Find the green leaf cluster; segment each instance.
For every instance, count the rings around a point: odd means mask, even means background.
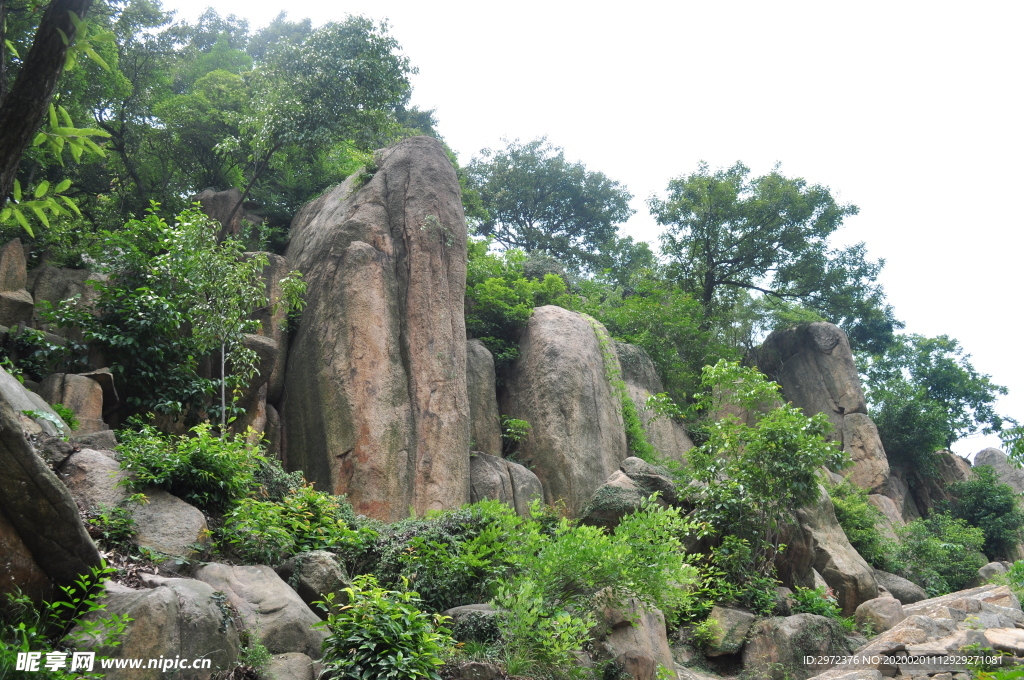
[[[1007,484],[1001,483],[994,469],[990,466],[982,465],[973,468],[973,478],[952,484],[949,490],[953,498],[950,509],[952,516],[982,530],[984,537],[983,551],[990,560],[1007,559],[1021,541],[1024,524],[1024,514],[1019,505],[1019,495]]]
[[[900,570],[897,552],[897,546],[894,541],[882,535],[876,525],[885,518],[880,511],[867,500],[868,492],[845,481],[828,489],[837,519],[850,543],[865,560],[874,568],[894,573]]]
[[[934,513],[927,518],[914,520],[898,531],[900,542],[899,559],[902,564],[901,575],[920,585],[933,597],[962,589],[977,574],[977,570],[987,562],[981,551],[985,543],[984,532],[979,528],[970,526],[967,522],[944,513]]]

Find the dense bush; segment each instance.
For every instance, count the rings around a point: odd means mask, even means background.
[[[985,564],[986,560],[981,551],[985,541],[984,534],[981,529],[970,526],[963,520],[941,513],[934,513],[928,518],[915,520],[899,530],[900,544],[898,555],[902,565],[902,575],[921,586],[932,596],[936,596],[961,589],[976,575],[977,569]]]
[[[885,518],[880,511],[867,500],[867,492],[845,481],[831,487],[829,491],[837,519],[851,544],[864,559],[874,568],[894,573],[899,570],[896,543],[882,535],[875,525]]]
[[[439,671],[453,644],[449,631],[441,625],[441,617],[428,615],[418,608],[419,600],[416,593],[408,590],[392,591],[381,588],[372,576],[364,575],[354,579],[352,588],[345,589],[350,599],[344,607],[333,606],[332,593],[322,605],[328,617],[321,625],[330,633],[324,643],[323,678],[359,678],[363,680],[408,679],[426,678],[440,680]]]
[[[1005,559],[1022,539],[1021,528],[1024,524],[1024,513],[1018,505],[1018,496],[1009,485],[1000,482],[994,468],[984,465],[974,468],[973,479],[955,483],[951,486],[950,491],[954,498],[951,509],[953,516],[981,529],[985,536],[984,551],[990,560]]]
[[[212,434],[210,424],[200,424],[191,430],[191,436],[164,436],[151,425],[140,424],[138,431],[120,430],[121,443],[117,448],[121,456],[121,468],[133,474],[132,486],[139,487],[150,485],[158,486],[206,511],[224,511],[232,501],[246,497],[252,492],[256,472],[267,462],[259,447],[247,442],[248,432],[221,437]]]

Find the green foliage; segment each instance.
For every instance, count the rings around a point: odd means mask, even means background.
[[[102,673],[48,671],[41,662],[39,671],[15,671],[15,663],[18,653],[35,651],[44,653],[67,648],[82,651],[117,646],[131,619],[124,615],[101,615],[106,605],[100,602],[104,580],[113,574],[114,570],[104,565],[80,576],[73,586],[61,586],[59,599],[37,604],[30,598],[17,592],[5,594],[0,606],[0,678],[13,678],[17,679],[44,678],[59,680],[71,677],[83,677],[100,680]],[[75,628],[75,634],[68,635]]]
[[[1024,597],[1024,560],[1018,560],[1013,563],[1007,573],[1000,576],[999,580],[1007,584],[1019,599]]]
[[[890,572],[899,571],[896,553],[897,547],[893,541],[883,536],[875,526],[885,518],[880,511],[867,500],[868,492],[845,481],[829,488],[829,494],[839,523],[851,544],[864,559],[874,568]]]
[[[927,473],[934,469],[930,459],[933,451],[948,447],[960,438],[979,432],[986,434],[1002,430],[1003,420],[993,409],[998,395],[1006,394],[1006,388],[992,383],[989,377],[976,371],[956,340],[945,336],[930,338],[919,335],[898,336],[884,353],[861,357],[861,367],[865,375],[866,395],[870,405],[870,412],[890,459]]]
[[[528,421],[525,420],[512,418],[506,415],[502,415],[500,419],[502,443],[502,452],[503,456],[508,457],[514,455],[519,444],[527,438],[531,427]]]
[[[251,668],[257,671],[263,670],[268,665],[273,656],[262,642],[257,634],[249,630],[243,630],[240,635],[240,647],[237,661],[237,665]]]
[[[928,518],[915,520],[899,530],[900,543],[899,558],[903,565],[902,575],[923,587],[931,597],[962,589],[977,573],[977,569],[984,565],[986,560],[981,550],[986,540],[981,529],[970,526],[963,520],[941,513],[934,513]]]
[[[98,539],[105,550],[126,553],[130,550],[137,533],[137,528],[132,509],[140,504],[144,504],[149,501],[143,493],[138,493],[125,498],[114,507],[102,507],[96,512],[89,515],[86,519],[87,526],[91,536]]]
[[[416,593],[408,590],[394,591],[381,588],[373,576],[363,575],[354,579],[352,587],[346,589],[350,601],[343,607],[333,606],[333,594],[329,594],[321,606],[327,614],[326,621],[317,625],[326,629],[330,633],[324,643],[324,673],[329,676],[361,678],[367,680],[383,680],[387,678],[426,678],[440,680],[439,669],[453,644],[449,631],[443,627],[443,617],[427,615],[417,608],[419,600]]]
[[[518,336],[532,314],[535,307],[551,304],[569,306],[566,285],[560,276],[547,274],[539,281],[528,279],[523,273],[523,265],[528,256],[520,250],[509,250],[497,255],[488,252],[490,241],[486,240],[470,240],[466,295],[466,329],[470,336],[480,338],[494,356],[496,368],[499,372],[513,363],[518,356]]]
[[[983,550],[990,560],[1006,558],[1021,540],[1021,528],[1024,524],[1024,513],[1018,505],[1018,494],[1008,485],[1000,482],[994,468],[983,465],[974,468],[973,479],[952,484],[949,491],[954,498],[951,508],[951,515],[983,530],[985,539]]]
[[[588,171],[583,164],[567,162],[562,149],[549,144],[544,137],[524,144],[506,141],[504,150],[483,149],[480,157],[472,159],[466,171],[479,193],[486,215],[476,227],[479,234],[490,236],[507,249],[546,253],[576,269],[599,269],[608,264],[599,252],[617,244],[616,224],[624,222],[635,212],[628,205],[632,197],[626,189],[601,173]]]
[[[647,202],[658,223],[667,227],[661,238],[663,252],[670,260],[674,278],[703,305],[704,328],[711,328],[715,318],[721,318],[736,304],[737,296],[751,292],[786,301],[797,301],[846,329],[854,346],[882,347],[888,342],[897,323],[876,280],[883,263],[867,261],[863,242],[840,250],[829,246],[829,239],[841,226],[845,218],[858,212],[857,206],[838,204],[827,187],[783,176],[777,168],[767,175],[750,179],[750,169],[740,163],[712,173],[706,163],[701,163],[696,172],[669,181],[667,199],[654,197]]]
[[[693,641],[701,647],[705,647],[717,639],[722,632],[721,626],[717,620],[708,618],[693,626],[691,633]]]
[[[219,533],[219,546],[228,550],[244,563],[275,565],[298,553],[314,550],[332,550],[339,551],[361,549],[364,541],[372,539],[373,534],[354,530],[355,518],[351,506],[344,498],[315,490],[312,486],[305,485],[291,491],[278,500],[261,500],[253,498],[242,498],[225,514],[223,526]]]
[[[792,597],[794,601],[792,608],[794,613],[808,613],[835,619],[841,618],[841,609],[834,593],[829,588],[822,586],[813,589],[796,586]]]
[[[62,342],[40,330],[26,327],[9,333],[0,348],[0,354],[10,362],[4,367],[15,376],[19,375],[38,382],[54,372],[71,372],[83,369],[83,364],[76,355],[84,350],[79,344],[66,340]]]
[[[164,436],[150,425],[142,424],[138,431],[123,430],[118,434],[121,442],[117,449],[121,456],[121,468],[133,475],[132,485],[137,488],[152,485],[160,487],[202,509],[210,511],[224,511],[231,502],[247,497],[252,488],[256,472],[265,461],[260,448],[247,442],[247,432],[220,437],[213,435],[209,424],[200,424],[193,428],[190,436]]]
[[[725,535],[718,538],[718,545],[712,546],[707,555],[695,557],[698,579],[691,591],[691,598],[686,607],[678,613],[682,621],[692,621],[705,617],[716,604],[733,604],[747,608],[760,615],[770,615],[776,607],[776,580],[773,572],[767,575],[758,571],[750,540],[733,535]]]
[[[54,403],[51,407],[64,422],[72,431],[77,429],[79,425],[79,422],[74,411],[61,403]]]
[[[819,496],[818,470],[824,465],[841,467],[846,459],[836,446],[824,439],[831,427],[824,413],[807,418],[800,410],[788,404],[770,407],[780,401],[779,386],[754,369],[722,361],[704,369],[703,381],[706,391],[698,397],[697,406],[709,418],[699,426],[704,442],[687,454],[692,476],[702,485],[689,487],[687,491],[696,507],[695,518],[704,524],[706,535],[736,536],[749,542],[749,571],[764,576],[770,575],[779,546],[779,537],[783,522],[790,521],[792,510],[816,501]],[[732,404],[756,417],[756,423],[751,427],[730,414],[719,419],[715,417]]]

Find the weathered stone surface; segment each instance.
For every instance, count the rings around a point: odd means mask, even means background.
[[[969,480],[972,476],[971,465],[966,459],[948,450],[934,452],[932,456],[935,475],[922,474],[917,470],[905,470],[911,495],[917,510],[922,516],[927,516],[940,504],[954,501],[950,486],[955,483]]]
[[[266,447],[266,458],[280,460],[281,456],[281,422],[279,413],[275,407],[268,403],[265,408],[266,416],[266,424],[264,434],[264,438],[267,442]]]
[[[495,367],[492,354],[479,339],[469,339],[467,343],[467,362],[466,375],[471,427],[470,438],[473,449],[495,456],[501,456],[502,452],[500,421],[497,402]]]
[[[1000,562],[991,562],[979,568],[977,574],[971,581],[966,584],[965,588],[972,588],[981,586],[998,576],[1005,574],[1008,570],[1006,566]]]
[[[841,441],[844,429],[843,421],[846,414],[867,412],[863,391],[846,334],[832,323],[816,322],[772,332],[756,352],[758,367],[782,386],[785,398],[808,414],[827,413],[835,428],[835,437]]]
[[[630,672],[630,659],[640,659],[646,657],[653,661],[655,672],[658,664],[662,665],[671,673],[674,668],[674,662],[668,643],[664,616],[659,610],[645,606],[635,598],[630,598],[623,603],[610,603],[600,608],[595,639],[597,654],[606,659],[613,659],[635,678],[655,677],[640,673],[640,669],[648,667],[637,660],[636,670]]]
[[[56,306],[64,300],[80,295],[82,302],[87,304],[96,299],[97,292],[87,282],[96,280],[101,281],[106,280],[107,275],[82,269],[61,268],[43,265],[28,273],[28,289],[32,294],[36,305],[43,301],[47,301]],[[33,318],[35,327],[42,327],[38,307]],[[49,331],[62,335],[64,331],[54,328],[46,327]]]
[[[904,526],[905,523],[900,510],[895,501],[890,497],[878,494],[869,494],[867,497],[868,502],[881,512],[883,519],[876,523],[876,527],[883,535],[892,540],[897,540],[897,528]]]
[[[320,619],[302,600],[269,566],[231,566],[210,562],[196,571],[196,578],[209,584],[216,590],[223,592],[241,617],[245,628],[258,633],[260,640],[271,653],[301,652],[317,660],[321,655],[321,644],[327,635],[324,631],[311,628]]]
[[[756,618],[754,614],[745,610],[729,607],[715,606],[708,616],[709,620],[714,620],[718,625],[716,634],[706,647],[706,655],[712,657],[737,653],[742,649],[748,633]]]
[[[858,625],[862,627],[866,624],[870,625],[875,634],[888,630],[906,618],[900,601],[892,597],[879,597],[862,603],[857,607],[855,615]]]
[[[99,450],[113,450],[118,444],[116,437],[113,430],[105,430],[91,433],[81,433],[73,432],[70,438],[71,442],[83,449],[88,448]]]
[[[990,447],[977,453],[973,463],[975,467],[986,465],[993,468],[1000,482],[1008,485],[1018,493],[1024,492],[1024,469],[1017,468],[1010,464],[1007,455],[999,449]]]
[[[24,290],[27,284],[27,268],[24,250],[20,239],[16,238],[4,245],[0,252],[0,292]]]
[[[206,521],[202,512],[188,503],[159,488],[150,487],[143,490],[147,498],[147,502],[132,508],[132,515],[137,527],[136,544],[168,557],[190,557],[195,553],[194,544],[206,544],[208,530]]]
[[[590,501],[581,513],[581,521],[586,524],[608,528],[615,528],[624,516],[633,512],[640,507],[643,500],[648,494],[632,479],[621,470],[616,470],[603,485],[596,490]]]
[[[100,564],[100,556],[82,524],[76,504],[67,489],[36,453],[23,434],[21,423],[7,398],[8,392],[0,385],[0,502],[0,511],[26,546],[37,564],[57,586],[72,586],[79,575]],[[1,375],[14,380],[5,371]]]
[[[46,401],[36,393],[30,392],[15,378],[0,367],[0,399],[10,405],[16,420],[21,423],[29,418],[23,415],[23,411],[40,411],[48,414],[63,426],[64,433],[70,430],[57,415]],[[35,422],[43,433],[52,436],[60,434],[53,423],[46,419],[36,417]]]
[[[493,616],[498,613],[491,604],[473,604],[454,607],[443,611],[442,615],[450,617],[456,622],[463,618],[471,616]]]
[[[616,342],[615,348],[628,394],[636,407],[641,420],[649,443],[667,458],[683,462],[687,451],[694,447],[683,425],[665,417],[656,418],[654,413],[645,407],[648,397],[665,391],[652,360],[642,348],[632,344]]]
[[[102,615],[121,614],[132,618],[119,646],[98,649],[97,657],[157,659],[206,658],[212,660],[210,669],[177,669],[174,676],[186,680],[204,680],[215,672],[229,669],[234,665],[239,649],[238,633],[230,616],[218,603],[211,586],[196,580],[147,576],[146,581],[148,588],[137,590],[108,581],[101,601],[107,605]],[[140,669],[117,669],[104,671],[104,677],[114,680],[128,679],[157,680],[164,677],[161,668],[144,668]]]
[[[820,488],[819,502],[811,507],[800,509],[796,514],[803,531],[809,534],[813,546],[814,568],[835,592],[844,616],[852,616],[858,605],[878,596],[877,584],[874,577],[874,571],[851,545],[836,518],[832,502],[824,488]]]
[[[294,652],[272,655],[269,663],[259,674],[259,680],[315,680],[314,669],[314,662],[305,654]]]
[[[659,497],[669,502],[674,502],[676,498],[675,483],[669,471],[663,467],[651,464],[640,458],[631,456],[623,461],[619,469],[637,484],[645,493],[650,494],[658,493]]]
[[[985,630],[984,634],[986,639],[991,647],[996,650],[1009,652],[1016,656],[1024,656],[1024,631],[1016,628],[994,628]]]
[[[851,413],[843,417],[843,450],[850,455],[853,464],[842,472],[849,482],[857,486],[875,493],[879,493],[886,488],[890,471],[889,464],[876,427],[868,415],[864,413]]]
[[[73,411],[79,423],[76,432],[87,433],[108,429],[102,418],[104,410],[104,393],[100,383],[88,377],[72,374],[56,373],[45,378],[40,385],[39,393],[50,405],[61,404]]]
[[[886,572],[879,570],[874,570],[876,581],[880,587],[884,587],[892,596],[900,601],[904,605],[908,605],[928,599],[926,591],[916,584],[902,577]]]
[[[34,310],[34,300],[27,290],[14,290],[12,291],[0,291],[0,325],[11,327],[23,322],[27,323],[31,322]]]
[[[528,516],[530,504],[534,498],[543,498],[543,490],[540,482],[535,474],[520,464],[481,452],[473,451],[471,455],[471,491],[470,502],[476,502],[486,499],[498,500],[512,506],[520,516]]]
[[[755,624],[743,652],[744,670],[763,680],[781,680],[788,678],[803,680],[834,664],[804,664],[804,657],[834,656],[845,655],[850,651],[841,625],[833,619],[811,614],[798,614],[790,617],[765,619]]]
[[[271,340],[276,350],[276,360],[266,373],[261,368],[260,379],[268,384],[267,401],[277,405],[283,393],[286,362],[289,345],[289,334],[287,330],[287,308],[279,302],[282,298],[281,282],[292,269],[285,257],[271,253],[263,253],[268,258],[268,264],[264,269],[262,275],[267,288],[267,304],[254,312],[253,317],[260,322],[259,334]]]
[[[326,613],[315,607],[314,602],[321,600],[328,594],[335,594],[334,602],[340,606],[348,601],[347,594],[342,590],[351,586],[350,580],[344,569],[339,563],[335,555],[326,551],[318,550],[300,553],[288,559],[276,569],[279,576],[294,589],[306,604],[322,618],[326,619]]]
[[[34,559],[29,549],[5,516],[0,511],[0,597],[19,591],[39,601],[51,594],[52,585],[46,574]]]
[[[194,202],[199,202],[202,211],[208,216],[220,223],[221,227],[219,238],[229,235],[235,235],[239,234],[244,213],[244,208],[238,205],[242,198],[242,193],[238,188],[232,187],[223,191],[218,191],[212,188],[207,188],[190,199]]]
[[[293,221],[287,259],[303,274],[308,285],[306,305],[289,353],[282,410],[285,456],[289,468],[300,469],[322,489],[347,494],[357,512],[389,521],[407,517],[411,506],[418,514],[467,503],[470,495],[469,408],[466,393],[464,303],[467,235],[456,174],[439,141],[413,136],[378,154],[377,173],[360,188],[360,172],[303,208]]]
[[[628,455],[620,404],[607,377],[605,361],[617,363],[614,353],[607,357],[599,341],[596,329],[582,315],[554,306],[545,306],[535,309],[520,339],[520,355],[506,382],[501,411],[512,417],[527,420],[531,426],[529,436],[520,445],[516,456],[534,470],[543,485],[546,501],[551,504],[563,499],[570,514],[577,517],[596,491]]]
[[[52,437],[45,435],[39,435],[33,443],[37,453],[46,463],[51,470],[57,470],[78,447],[70,442],[64,440],[58,437]]]
[[[127,476],[120,468],[119,464],[112,456],[97,450],[83,449],[69,457],[60,469],[61,477],[74,499],[85,511],[95,511],[101,508],[114,508],[128,495],[126,489],[121,483]]]

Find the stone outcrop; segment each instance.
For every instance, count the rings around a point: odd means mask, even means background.
[[[33,429],[51,436],[62,434],[58,429],[66,433],[70,430],[43,398],[33,392],[28,391],[21,383],[4,369],[0,368],[0,400],[6,403],[11,407],[15,419],[19,424],[19,433],[23,429]],[[33,418],[26,415],[24,411],[37,411],[47,415]]]
[[[378,154],[376,174],[363,186],[360,172],[304,207],[293,220],[287,258],[303,274],[308,285],[307,303],[289,351],[282,411],[284,456],[290,469],[301,469],[320,489],[347,494],[357,512],[388,521],[407,517],[411,508],[420,515],[430,509],[452,508],[470,500],[469,411],[466,390],[466,347],[463,315],[467,235],[456,174],[439,141],[413,136]]]
[[[1024,492],[1024,470],[1011,465],[1006,454],[999,449],[990,447],[977,453],[974,462],[974,467],[985,466],[992,467],[999,481],[1010,486],[1018,494]]]
[[[104,390],[99,382],[89,377],[81,375],[57,373],[49,376],[41,382],[38,392],[50,405],[59,403],[73,411],[78,421],[76,433],[89,433],[108,429],[102,418],[104,411]]]
[[[846,655],[850,650],[842,626],[833,619],[807,613],[781,618],[772,618],[763,620],[754,625],[743,651],[744,671],[764,680],[803,680],[833,664],[817,662],[823,657],[835,657]],[[816,657],[812,663],[805,663],[805,656]]]
[[[42,599],[50,595],[52,590],[52,583],[35,559],[15,529],[2,513],[0,513],[0,597],[20,591],[36,600]]]
[[[926,591],[916,584],[902,577],[886,572],[879,570],[874,570],[876,582],[880,588],[883,588],[903,604],[907,605],[928,599]]]
[[[58,586],[72,586],[79,576],[100,565],[100,555],[86,531],[73,498],[64,485],[37,454],[23,433],[22,426],[4,390],[0,390],[0,513],[9,526],[5,533],[16,533],[36,564]],[[2,376],[14,380],[5,371]],[[12,536],[7,542],[15,543]]]
[[[877,634],[890,629],[907,617],[900,601],[890,596],[883,596],[861,603],[857,608],[855,614],[856,622],[863,629],[867,625]]]
[[[934,475],[915,470],[906,471],[911,480],[909,485],[914,504],[921,516],[928,516],[938,504],[952,502],[954,498],[949,487],[955,483],[969,480],[972,476],[971,465],[968,460],[948,450],[942,450],[932,454],[932,460],[935,471]]]
[[[294,589],[306,604],[322,618],[326,619],[326,613],[315,607],[314,603],[321,600],[328,594],[334,594],[334,602],[339,605],[345,604],[348,600],[345,588],[351,587],[350,579],[334,554],[323,550],[302,552],[288,559],[276,569],[278,575]]]
[[[841,472],[853,483],[872,492],[887,494],[889,465],[875,426],[867,415],[866,402],[847,336],[841,329],[831,323],[815,322],[773,332],[755,352],[758,368],[781,385],[785,399],[809,416],[825,412],[834,427],[832,436],[852,458],[854,465]]]
[[[20,239],[15,238],[0,249],[0,326],[11,327],[23,322],[27,323],[31,321],[34,309],[33,296],[26,290],[27,280],[26,260]]]
[[[879,595],[873,570],[851,545],[836,518],[832,502],[824,488],[820,488],[819,502],[812,506],[795,511],[800,530],[792,534],[793,540],[787,542],[787,550],[780,556],[785,568],[780,568],[780,576],[786,575],[793,585],[812,585],[814,575],[808,576],[805,570],[808,564],[821,575],[825,582],[835,593],[844,616],[850,616],[854,614],[858,605]]]
[[[258,634],[260,640],[272,654],[300,652],[316,660],[322,655],[321,644],[328,633],[310,627],[321,620],[302,600],[269,566],[232,566],[210,562],[196,571],[195,577],[224,594],[242,619],[244,628]]]
[[[597,489],[582,513],[582,522],[589,524],[613,529],[624,516],[636,510],[646,498],[658,492],[659,502],[664,504],[676,501],[675,485],[668,471],[661,467],[650,464],[638,457],[629,457],[624,460],[619,468]]]
[[[647,353],[640,347],[632,344],[616,342],[615,348],[628,394],[636,407],[644,428],[648,441],[661,454],[667,458],[683,462],[685,458],[685,453],[694,446],[684,426],[666,417],[655,417],[654,413],[645,407],[648,397],[665,391],[653,362]]]
[[[240,233],[244,211],[244,206],[237,206],[242,199],[242,192],[238,188],[232,187],[226,190],[218,191],[212,188],[207,188],[191,198],[191,202],[199,202],[203,212],[221,225],[219,236],[220,240],[229,235],[236,235]]]
[[[714,636],[707,644],[705,652],[707,656],[712,657],[738,653],[741,650],[746,640],[747,635],[756,618],[754,614],[748,611],[730,607],[714,606],[707,619],[716,621],[717,627]]]
[[[90,616],[120,614],[131,618],[118,646],[97,649],[97,657],[156,659],[160,657],[173,660],[178,657],[188,659],[207,658],[212,661],[209,669],[177,669],[173,675],[184,680],[204,680],[214,673],[232,668],[239,653],[239,636],[232,617],[215,595],[214,589],[205,583],[191,579],[165,578],[147,575],[144,589],[134,589],[108,581],[101,601],[107,608]],[[144,667],[140,669],[116,669],[104,671],[104,677],[114,680],[130,679],[157,680],[165,676],[163,669]]]
[[[317,674],[314,667],[315,663],[305,654],[293,652],[289,653],[272,655],[270,660],[266,667],[259,672],[259,680],[315,680]]]
[[[648,607],[635,598],[629,598],[624,602],[611,602],[601,607],[598,613],[598,627],[593,633],[595,638],[595,650],[598,657],[613,661],[635,680],[656,680],[659,665],[664,667],[671,677],[675,677],[673,670],[675,666],[667,638],[664,614],[657,609]]]
[[[543,491],[540,481],[534,473],[522,465],[499,457],[475,451],[471,455],[471,492],[470,501],[474,503],[485,499],[498,500],[514,508],[519,515],[528,517],[530,503],[536,498],[543,499]]]
[[[95,300],[97,294],[90,281],[106,281],[107,275],[82,269],[61,268],[44,265],[31,270],[27,277],[27,286],[37,307],[33,319],[33,325],[38,328],[44,327],[39,316],[39,302],[46,301],[57,307],[60,302],[81,295],[81,301],[87,304]],[[63,330],[46,327],[46,330],[63,335]]]
[[[289,344],[289,334],[287,330],[287,310],[280,302],[282,295],[281,281],[292,271],[286,258],[272,253],[265,253],[268,259],[268,265],[264,269],[262,276],[266,285],[268,304],[255,311],[254,318],[260,322],[260,335],[270,340],[275,348],[275,360],[269,368],[261,364],[259,379],[266,381],[268,388],[266,399],[269,403],[277,404],[283,395],[286,360]]]
[[[620,403],[607,377],[605,362],[618,363],[610,349],[604,350],[593,325],[600,326],[580,314],[555,306],[536,308],[520,338],[520,356],[511,369],[505,385],[502,407],[503,414],[530,422],[531,429],[525,441],[521,441],[516,456],[536,473],[544,488],[546,503],[564,501],[570,514],[578,516],[598,487],[602,485],[628,455]]]
[[[467,358],[466,375],[471,427],[470,432],[471,445],[477,450],[495,456],[502,456],[501,427],[497,401],[495,367],[493,356],[479,339],[469,339],[467,343]]]

